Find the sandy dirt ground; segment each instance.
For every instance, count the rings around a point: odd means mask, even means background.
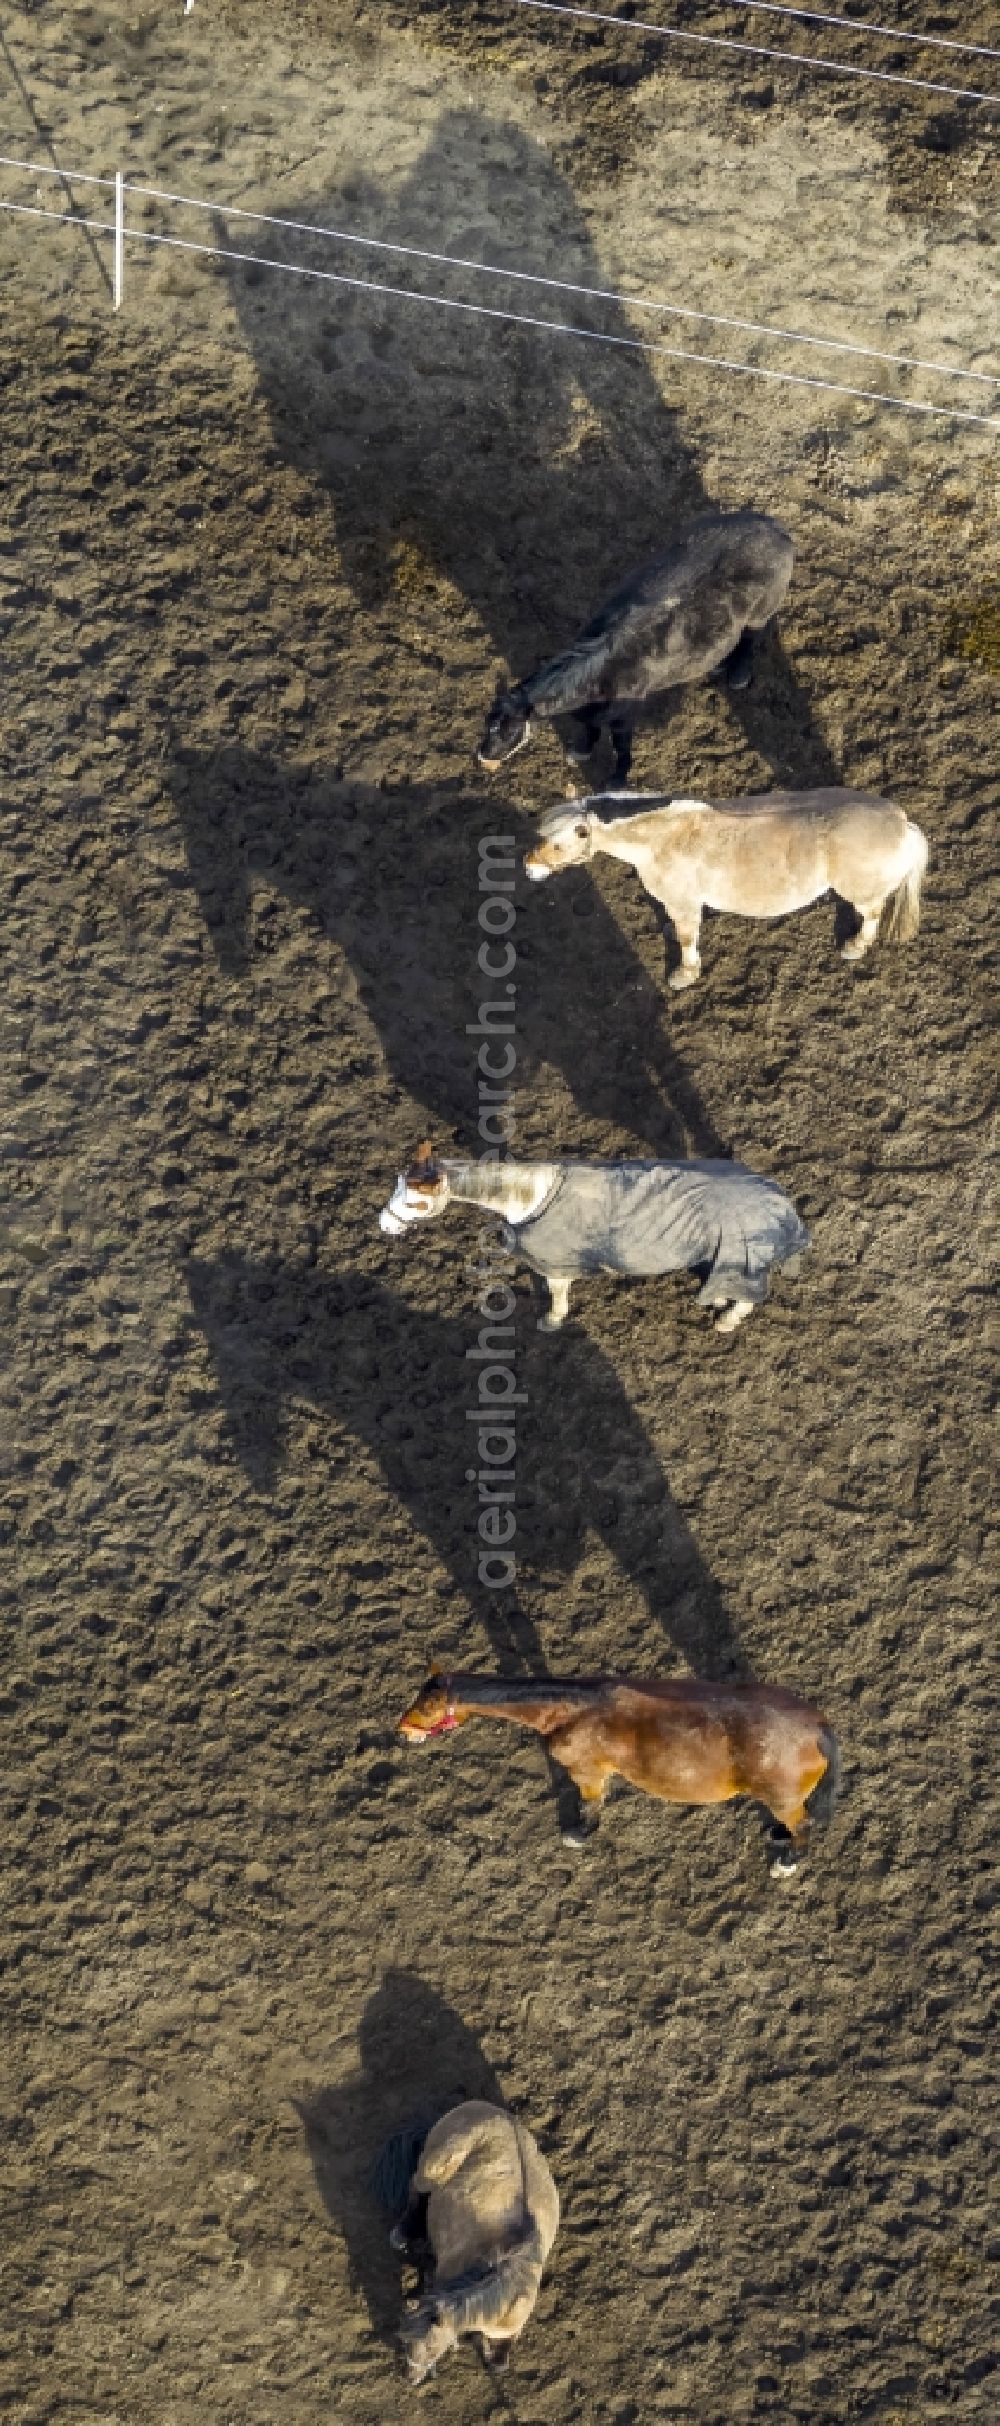
[[[534,2426],[991,2418],[988,1955],[996,1782],[988,1564],[989,826],[996,799],[995,432],[128,240],[123,311],[111,317],[107,235],[1,215],[3,924],[0,1318],[3,1328],[4,2410],[20,2426],[375,2426],[411,2413],[391,2347],[401,2288],[367,2176],[386,2132],[437,2099],[485,2092],[523,2112],[557,2173],[565,2216],[538,2310],[501,2392],[464,2353],[425,2396],[430,2416]],[[130,194],[130,225],[587,327],[989,413],[997,390],[225,218],[225,204],[982,371],[996,358],[996,183],[985,111],[518,19],[501,5],[197,5],[5,8],[0,29],[6,152],[205,200],[209,212]],[[480,1586],[466,1411],[478,1321],[462,1216],[393,1247],[376,1215],[417,1138],[475,1148],[479,838],[528,835],[567,779],[551,735],[489,781],[473,751],[498,671],[526,672],[686,513],[709,501],[780,512],[798,548],[789,605],[748,695],[692,690],[639,735],[634,780],[712,796],[840,777],[894,792],[931,839],[922,935],[855,974],[836,957],[831,903],[774,927],[710,920],[701,990],[667,998],[662,931],[633,877],[608,861],[517,897],[517,1143],[525,1153],[731,1152],[779,1177],[813,1229],[812,1253],[733,1342],[716,1340],[688,1282],[590,1285],[560,1339],[541,1338],[527,1274],[518,1279],[518,1591]],[[683,1813],[622,1793],[586,1856],[563,1848],[539,1747],[479,1728],[418,1755],[392,1729],[431,1654],[471,1667],[763,1674],[820,1700],[844,1744],[843,1805],[794,1883],[772,1886],[751,1807]],[[4,170],[2,198],[107,217],[108,192]],[[896,21],[989,42],[991,11],[942,3]],[[891,66],[940,75],[942,54],[896,46]]]

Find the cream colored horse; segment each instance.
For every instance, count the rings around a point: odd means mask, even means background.
[[[682,959],[667,981],[675,991],[694,984],[700,973],[699,934],[703,907],[768,919],[802,908],[832,889],[859,912],[860,930],[841,948],[846,961],[859,962],[869,951],[882,920],[885,935],[907,941],[918,929],[921,884],[928,857],[926,837],[897,805],[860,791],[830,789],[801,793],[777,792],[718,804],[625,793],[592,796],[548,813],[541,821],[540,840],[524,861],[528,875],[537,882],[602,850],[633,865],[647,891],[666,909],[676,932]]]
[[[433,2279],[403,2322],[400,2335],[409,2383],[421,2384],[464,2334],[477,2336],[484,2355],[495,2363],[522,2333],[536,2304],[544,2265],[559,2228],[560,2201],[554,2178],[530,2131],[514,2117],[483,2101],[467,2101],[447,2114],[430,2130],[410,2184],[408,2212],[391,2237],[395,2247],[406,2250],[426,2199],[423,2232],[433,2254]]]

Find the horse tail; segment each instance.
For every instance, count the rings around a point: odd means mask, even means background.
[[[384,2210],[393,2217],[401,2218],[406,2211],[411,2182],[435,2117],[424,2116],[394,2133],[386,2143],[372,2167],[370,2181],[373,2193]]]
[[[533,2302],[537,2294],[544,2260],[541,2239],[535,2226],[527,2223],[518,2239],[492,2263],[473,2269],[445,2284],[436,2284],[428,2302],[441,2321],[447,2320],[459,2334],[477,2331],[487,2332],[506,2318],[514,2306],[527,2299]]]
[[[906,837],[909,853],[909,864],[901,881],[884,906],[881,923],[883,936],[888,940],[902,942],[912,940],[919,928],[921,886],[928,859],[928,843],[922,831],[913,821],[907,820]]]
[[[832,1819],[841,1783],[841,1759],[838,1741],[831,1728],[824,1723],[818,1731],[817,1741],[827,1760],[827,1768],[807,1799],[807,1806],[811,1819],[827,1825]]]

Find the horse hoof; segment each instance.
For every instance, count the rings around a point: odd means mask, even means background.
[[[561,1830],[561,1838],[564,1845],[575,1850],[581,1850],[587,1847],[595,1833],[596,1829],[578,1825],[568,1825]]]
[[[868,946],[859,937],[848,939],[841,948],[841,958],[848,963],[858,963],[867,956]]]
[[[700,968],[693,968],[683,965],[672,971],[667,980],[669,990],[680,992],[689,988],[696,984],[701,973]]]
[[[541,1333],[552,1333],[558,1331],[563,1325],[565,1317],[548,1314],[538,1319],[537,1328]]]
[[[784,1848],[773,1853],[769,1865],[770,1878],[778,1882],[787,1881],[795,1875],[799,1868],[800,1864],[798,1855],[788,1849]]]

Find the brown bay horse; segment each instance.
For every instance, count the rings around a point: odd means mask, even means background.
[[[572,1822],[563,1828],[564,1841],[578,1847],[594,1832],[609,1780],[616,1775],[657,1798],[686,1805],[712,1804],[748,1794],[765,1806],[774,1820],[772,1874],[791,1874],[806,1847],[811,1820],[831,1817],[840,1774],[837,1739],[819,1709],[783,1687],[752,1683],[716,1683],[690,1678],[500,1678],[434,1671],[398,1723],[406,1740],[420,1743],[482,1716],[526,1726],[536,1732],[577,1789],[578,1806]]]

